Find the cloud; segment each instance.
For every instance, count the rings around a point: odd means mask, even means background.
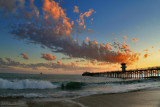
[[[22,55],[24,59],[28,60],[29,58],[25,53],[21,53],[21,55]]]
[[[122,44],[114,42],[115,43],[110,46],[108,45],[105,46],[101,44],[98,44],[96,40],[91,41],[91,40],[87,42],[86,44],[84,40],[81,45],[78,41],[79,40],[75,41],[72,37],[68,36],[64,36],[60,37],[57,35],[53,35],[55,34],[52,30],[45,28],[41,29],[40,30],[38,26],[34,25],[23,25],[26,27],[19,27],[16,31],[15,29],[14,33],[16,36],[17,37],[27,39],[31,41],[33,43],[42,45],[47,47],[51,49],[55,52],[59,52],[64,54],[70,56],[78,58],[93,59],[95,59],[99,61],[104,61],[112,63],[119,63],[124,62],[129,63],[133,61],[133,58],[137,58],[138,56],[138,54],[133,52],[129,52],[130,49],[127,48],[130,47],[126,44]],[[26,29],[26,30],[24,33],[23,31]],[[121,50],[119,51],[114,51],[116,50]],[[137,57],[132,57],[132,56],[136,56]],[[22,36],[23,34],[24,36],[24,37]],[[38,27],[38,29],[36,28]],[[134,61],[136,61],[135,59]],[[115,49],[112,49],[113,48]]]
[[[84,20],[84,16],[88,17],[91,16],[92,13],[95,12],[93,9],[88,9],[90,10],[84,13],[81,13],[79,19],[76,20],[78,24],[80,27],[84,25],[85,25]]]
[[[117,40],[119,38],[115,38],[112,40]]]
[[[112,44],[110,43],[106,43],[105,46],[107,50],[112,50]]]
[[[128,39],[126,35],[124,33],[123,36],[124,34],[123,39],[126,40]]]
[[[103,62],[99,63],[97,64],[99,65],[103,65],[101,66],[106,65],[108,64],[104,62]]]
[[[74,8],[73,12],[75,13],[79,13],[79,9],[78,6],[74,6]]]
[[[51,54],[44,53],[42,54],[42,58],[44,58],[46,60],[51,61],[57,58],[55,57],[57,56],[52,56]]]
[[[154,46],[151,47],[154,48]]]
[[[147,53],[145,55],[144,53],[144,58],[146,58],[150,55]]]
[[[59,3],[52,0],[51,1],[49,0],[44,0],[43,5],[44,16],[43,16],[45,20],[47,20],[51,17],[55,22],[55,32],[58,33],[62,33],[62,35],[70,35],[70,34],[72,30],[72,26],[70,22],[69,23],[69,18],[67,17],[65,11],[64,13],[64,9],[62,9],[59,5]]]
[[[76,58],[81,58],[91,60],[103,61],[109,63],[121,63],[123,62],[131,64],[131,63],[136,62],[139,58],[139,54],[134,52],[130,50],[128,45],[125,43],[116,42],[109,44],[98,43],[96,40],[89,40],[89,37],[87,43],[84,42],[86,41],[77,40],[73,39],[76,37],[73,37],[76,29],[73,25],[74,22],[69,19],[66,14],[63,8],[59,6],[59,3],[52,0],[43,0],[42,14],[39,14],[39,16],[27,18],[24,17],[28,14],[32,16],[33,14],[27,11],[27,8],[25,8],[25,12],[26,14],[20,12],[21,16],[25,16],[15,21],[11,27],[10,32],[12,34],[17,38],[20,39],[25,40],[30,43],[37,44],[44,46],[52,50],[53,52],[62,53],[65,55]],[[89,11],[80,14],[80,16],[77,22],[79,26],[83,26],[85,25],[84,20],[85,17],[89,17],[91,15],[95,12],[93,9],[89,9]],[[41,57],[43,58],[50,61],[55,59],[56,57],[46,53]],[[33,3],[33,0],[31,0],[30,7],[32,7],[32,11],[36,10],[37,9]]]
[[[95,19],[91,18],[91,22],[92,21]]]
[[[23,64],[22,64],[18,62],[16,62],[10,59],[6,59],[8,60],[6,61],[1,58],[0,59],[0,65],[4,68],[8,68],[10,66],[20,66],[24,67]]]
[[[61,65],[62,64],[61,61],[57,61],[57,64]]]
[[[10,12],[11,13],[15,15],[17,11],[17,9],[21,8],[21,10],[24,6],[25,0],[0,0],[0,4],[1,10],[2,11],[4,15],[9,16],[10,16]]]
[[[92,33],[96,33],[91,29],[87,29],[86,31],[88,34]]]
[[[150,51],[148,49],[144,49],[144,51]]]
[[[96,61],[94,60],[90,60],[90,64],[91,62],[94,66],[96,63]]]
[[[41,63],[27,64],[21,63],[13,60],[7,61],[6,59],[6,61],[1,58],[0,59],[0,71],[5,71],[7,70],[22,73],[22,70],[23,71],[27,71],[26,73],[30,72],[30,69],[35,71],[39,71],[38,72],[42,70],[45,73],[55,73],[60,70],[60,71],[62,70],[64,74],[64,71],[69,71],[67,72],[66,72],[67,74],[70,71],[72,71],[72,73],[81,73],[87,70],[93,71],[98,69],[100,68],[92,67],[84,67],[78,66],[78,63],[76,63],[72,62],[68,64],[60,63],[62,64],[54,63]],[[50,70],[52,70],[48,72],[47,69]],[[21,72],[19,72],[20,70]],[[54,72],[51,72],[52,71]]]
[[[91,65],[87,62],[83,65],[88,66],[89,66]]]
[[[73,58],[71,57],[63,57],[60,59],[65,60],[69,60]]]
[[[86,41],[89,42],[90,41],[88,36],[87,38],[86,36]]]
[[[139,40],[137,38],[133,38],[132,41],[136,41],[135,42]]]
[[[7,61],[11,61],[11,58],[6,58]]]
[[[121,42],[124,44],[121,46],[125,49],[129,47],[130,46],[125,43],[126,42]]]
[[[77,63],[71,62],[71,64],[74,68],[75,67],[79,64]]]

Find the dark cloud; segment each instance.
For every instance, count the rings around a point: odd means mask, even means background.
[[[38,10],[34,4],[34,0],[31,0],[30,4],[31,12],[30,11],[28,12],[23,5],[18,6],[18,5],[12,7],[16,9],[17,11],[18,7],[23,7],[23,10],[21,9],[18,11],[21,17],[21,18],[15,21],[16,22],[12,24],[12,27],[10,33],[12,34],[19,39],[27,40],[29,43],[38,44],[49,48],[55,52],[63,53],[64,54],[73,57],[78,58],[82,58],[92,60],[103,61],[111,63],[121,63],[123,62],[128,63],[132,63],[138,60],[139,58],[139,54],[134,52],[130,50],[127,44],[119,43],[113,43],[108,49],[108,45],[104,45],[100,43],[99,44],[96,40],[92,40],[92,41],[88,39],[87,43],[83,42],[82,43],[78,42],[81,40],[74,40],[73,37],[76,32],[79,32],[79,29],[83,28],[84,24],[84,16],[88,17],[94,12],[96,12],[92,9],[89,9],[89,11],[79,15],[81,16],[77,20],[78,27],[77,29],[73,22],[74,21],[70,21],[65,12],[63,8],[58,5],[60,4],[52,0],[51,1],[47,0],[44,0],[42,9],[43,13],[40,15]],[[1,7],[8,8],[7,6],[0,5]],[[23,0],[19,0],[21,5]],[[15,2],[11,3],[12,6]],[[12,11],[9,8],[8,11]],[[89,33],[89,28],[88,31]]]
[[[43,63],[27,64],[21,63],[13,60],[7,61],[9,60],[2,60],[4,59],[0,58],[0,67],[1,69],[5,69],[7,68],[9,69],[13,67],[26,68],[26,69],[28,68],[32,68],[32,70],[38,70],[42,69],[39,67],[44,67],[51,70],[59,69],[68,70],[68,71],[71,70],[76,72],[78,71],[74,71],[76,70],[74,69],[83,71],[89,69],[87,70],[92,69],[98,69],[93,67],[94,68],[84,67],[77,66],[78,64],[73,62],[66,64],[63,63],[59,61],[56,63]]]

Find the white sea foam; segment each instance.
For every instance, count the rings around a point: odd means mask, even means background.
[[[43,80],[40,81],[36,80],[32,80],[28,79],[16,81],[11,81],[3,79],[0,78],[0,89],[48,89],[55,88],[59,87],[55,85],[48,81],[41,81]]]

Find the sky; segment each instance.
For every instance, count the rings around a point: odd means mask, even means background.
[[[11,0],[0,0],[0,72],[21,73],[38,73],[42,72],[48,74],[81,74],[86,71],[91,72],[99,72],[121,70],[121,63],[127,63],[127,69],[137,69],[158,66],[160,65],[160,26],[160,0],[83,0]]]

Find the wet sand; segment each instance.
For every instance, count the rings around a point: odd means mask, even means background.
[[[75,101],[79,102],[89,107],[160,107],[160,89],[149,89],[151,90],[146,90],[134,92],[123,93],[111,94],[95,95],[84,97],[80,97],[82,98],[75,99]]]
[[[0,99],[0,107],[160,107],[160,89],[152,89],[148,90],[144,90],[133,92],[110,94],[92,95],[90,96],[82,97],[70,100],[60,100],[56,101],[39,99],[33,98],[35,99],[28,99],[24,98],[14,99],[9,98],[7,99]]]

